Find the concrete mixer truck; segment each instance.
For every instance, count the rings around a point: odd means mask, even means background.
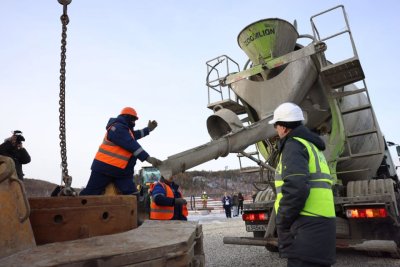
[[[254,204],[246,204],[243,216],[247,231],[253,232],[254,237],[224,237],[224,243],[266,246],[267,250],[276,251],[277,244],[274,221],[273,203],[275,196],[273,184],[274,171],[277,161],[276,147],[278,139],[273,126],[268,124],[276,107],[283,102],[293,102],[301,106],[306,119],[305,125],[324,139],[327,148],[324,153],[329,164],[331,173],[335,181],[334,191],[337,220],[337,247],[368,251],[370,253],[388,252],[395,257],[400,257],[400,186],[395,167],[386,142],[381,132],[369,96],[364,75],[356,49],[344,7],[340,5],[311,17],[312,35],[308,34],[299,35],[296,24],[277,18],[260,20],[245,27],[239,34],[237,40],[240,47],[248,56],[248,60],[243,69],[232,59],[225,55],[214,58],[207,62],[208,107],[215,112],[207,119],[207,125],[212,141],[200,146],[169,157],[160,166],[161,173],[166,176],[181,172],[207,161],[233,153],[238,153],[238,157],[246,157],[256,162],[261,173],[261,182],[255,185],[259,190]],[[344,25],[344,30],[325,36],[321,35],[316,21],[334,12],[339,13]],[[345,35],[351,49],[351,56],[336,62],[330,61],[327,55],[331,48],[328,43]],[[246,152],[248,147],[256,144],[256,153]],[[310,40],[307,45],[300,44],[300,39]],[[218,96],[218,101],[211,101],[213,94]]]

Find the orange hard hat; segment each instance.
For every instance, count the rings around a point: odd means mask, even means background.
[[[120,114],[123,115],[130,115],[136,117],[138,119],[137,113],[135,109],[131,107],[127,107],[123,108]]]

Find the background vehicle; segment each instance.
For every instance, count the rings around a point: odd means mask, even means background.
[[[158,181],[161,177],[161,173],[157,168],[150,166],[145,166],[140,169],[136,179],[136,183],[138,188],[139,195],[138,196],[138,206],[139,224],[143,223],[144,220],[149,219],[150,211],[150,197],[149,190],[151,184]]]

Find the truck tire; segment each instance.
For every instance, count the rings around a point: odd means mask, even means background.
[[[372,195],[381,194],[390,194],[392,197],[393,201],[397,201],[396,200],[394,189],[394,183],[392,179],[379,179],[375,180],[370,180],[352,181],[347,184],[347,197],[352,197]]]
[[[267,201],[275,199],[275,195],[271,187],[268,187],[268,188],[262,191],[259,191],[256,196],[255,201],[256,202],[260,202]]]

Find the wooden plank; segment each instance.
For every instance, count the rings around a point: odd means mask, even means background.
[[[181,253],[182,258],[176,260],[185,262],[192,255],[190,251],[193,247],[195,238],[200,234],[197,222],[173,221],[145,221],[141,227],[122,233],[104,236],[100,236],[89,238],[71,241],[48,244],[29,249],[0,260],[0,266],[20,267],[27,266],[62,266],[67,267],[102,266],[107,267],[131,265],[148,262],[156,261],[174,253]]]
[[[130,205],[132,199],[136,199],[136,197],[132,195],[131,196],[125,195],[119,195],[115,196],[89,196],[67,197],[38,197],[28,198],[32,209],[47,209],[65,207],[70,207],[97,206],[105,204],[122,205]]]
[[[183,267],[190,266],[193,258],[194,256],[194,244],[192,244],[192,245],[188,251],[182,252],[181,251],[173,253],[170,253],[166,255],[167,258],[166,267]]]
[[[192,266],[195,267],[201,267],[205,266],[205,256],[204,254],[200,255],[196,255],[196,253],[192,261]]]
[[[137,214],[136,197],[132,196],[94,196],[90,197],[61,197],[33,198],[29,199],[31,207],[31,212],[30,219],[36,242],[38,245],[55,242],[59,242],[102,235],[119,233],[125,231],[137,228]]]
[[[163,258],[159,258],[161,259],[156,259],[147,261],[145,262],[132,264],[122,266],[124,267],[156,267],[165,266],[166,262],[167,261]]]
[[[194,253],[196,255],[204,255],[203,238],[203,234],[201,234],[198,238],[197,236],[195,240]]]

